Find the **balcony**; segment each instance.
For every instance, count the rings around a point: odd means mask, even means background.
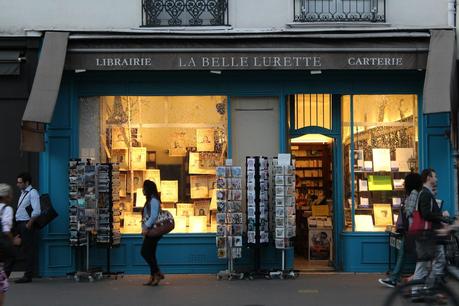
[[[228,25],[228,0],[142,0],[142,26],[148,27],[193,26],[224,26]]]
[[[294,22],[309,22],[311,23],[330,22],[385,22],[386,0],[294,0]]]

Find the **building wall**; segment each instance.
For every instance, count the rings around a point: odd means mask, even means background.
[[[26,61],[22,62],[20,66],[20,75],[4,75],[0,76],[0,138],[2,142],[0,153],[0,182],[9,184],[14,187],[17,174],[23,171],[31,172],[34,185],[38,187],[38,154],[34,153],[20,152],[20,130],[22,117],[30,91],[37,63],[38,41],[32,40],[13,38],[0,39],[0,50],[14,50],[19,51],[21,56],[25,57]],[[17,198],[20,193],[15,189]]]
[[[26,29],[70,29],[87,30],[138,29],[141,24],[141,0],[130,1],[120,0],[106,0],[92,1],[88,0],[74,1],[61,1],[53,0],[31,1],[24,0],[10,1],[2,0],[0,4],[0,33],[9,34],[23,34]],[[236,28],[283,28],[289,23],[293,23],[293,0],[257,0],[230,0],[229,7],[230,24]],[[434,26],[446,26],[448,22],[447,8],[448,0],[386,0],[386,14],[387,22],[394,25],[421,26],[427,27]]]

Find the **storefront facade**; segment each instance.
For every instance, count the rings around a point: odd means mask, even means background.
[[[357,34],[351,38],[334,34],[317,39],[313,36],[256,35],[252,38],[236,34],[230,44],[225,37],[206,36],[187,38],[183,36],[121,37],[111,36],[71,35],[66,50],[66,61],[54,114],[46,132],[46,149],[40,156],[40,188],[42,193],[50,193],[60,217],[41,232],[40,271],[42,275],[62,275],[74,269],[74,250],[69,246],[68,211],[68,159],[81,157],[88,140],[82,138],[82,129],[99,128],[98,118],[85,120],[91,112],[82,113],[82,98],[95,97],[162,97],[213,97],[221,97],[225,104],[223,117],[227,142],[226,155],[236,165],[244,166],[246,156],[262,155],[272,157],[291,151],[293,138],[311,134],[320,134],[331,139],[331,189],[330,196],[333,224],[333,265],[337,271],[369,272],[386,271],[388,258],[388,235],[382,231],[360,231],[355,221],[357,194],[344,185],[348,175],[357,175],[349,166],[349,155],[358,150],[356,135],[364,134],[348,133],[359,125],[358,114],[352,110],[369,101],[387,99],[387,113],[393,107],[391,99],[409,101],[411,109],[405,109],[395,124],[390,125],[383,115],[381,122],[389,126],[405,126],[407,120],[414,129],[410,135],[410,144],[416,154],[416,169],[435,168],[440,178],[439,197],[444,200],[447,209],[454,214],[454,186],[452,148],[448,134],[451,128],[450,109],[426,112],[425,99],[425,83],[429,52],[430,34],[426,31],[408,35],[378,34],[373,40]],[[171,233],[163,238],[158,249],[160,266],[165,273],[215,273],[225,268],[226,261],[217,258],[214,231],[203,233]],[[111,270],[135,274],[146,273],[147,268],[140,254],[142,239],[139,234],[122,234],[121,245],[111,250]],[[328,94],[329,124],[313,122],[299,124],[298,115],[293,96]],[[268,269],[280,269],[281,255],[272,244],[262,249],[262,267]],[[243,244],[243,258],[236,262],[237,270],[250,271],[253,266],[253,250]],[[106,266],[106,249],[93,247],[90,254],[91,265]],[[287,252],[287,266],[294,268],[293,249]],[[301,112],[311,115],[312,108]],[[353,204],[346,210],[349,198]],[[382,114],[370,109],[369,114]],[[346,214],[350,216],[351,223],[347,223]]]

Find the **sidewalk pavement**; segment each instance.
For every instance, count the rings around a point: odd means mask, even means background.
[[[302,275],[293,280],[266,279],[244,280],[217,280],[215,275],[167,275],[158,287],[141,286],[148,276],[125,276],[116,280],[112,278],[90,282],[84,281],[76,282],[72,279],[64,278],[50,278],[34,279],[33,283],[21,284],[16,284],[11,280],[9,290],[6,295],[5,306],[90,306],[94,305],[101,306],[107,305],[114,306],[134,306],[153,305],[158,306],[181,305],[191,306],[195,305],[206,306],[259,306],[304,305],[375,306],[382,305],[384,299],[393,289],[383,287],[376,281],[385,275],[375,274],[332,273],[329,274],[310,274]],[[458,285],[451,280],[450,284],[459,289]]]

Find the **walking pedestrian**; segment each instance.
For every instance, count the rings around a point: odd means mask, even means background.
[[[0,184],[0,217],[2,229],[3,234],[2,239],[8,239],[12,240],[12,236],[11,231],[13,223],[13,209],[9,206],[13,198],[13,193],[12,189],[9,185],[5,184]],[[5,295],[9,287],[8,278],[5,272],[4,267],[4,255],[3,253],[0,259],[0,306],[4,306]]]
[[[156,255],[156,251],[158,243],[162,236],[152,237],[148,236],[148,231],[154,226],[160,210],[160,197],[156,185],[153,181],[145,180],[143,186],[143,193],[147,199],[142,211],[142,228],[143,242],[141,250],[141,254],[149,266],[150,268],[150,279],[143,285],[157,286],[163,277],[158,266]]]
[[[400,236],[400,248],[398,252],[395,266],[388,278],[382,279],[378,279],[379,283],[387,287],[393,288],[401,281],[401,274],[406,257],[406,252],[405,248],[407,247],[406,238],[409,226],[409,220],[411,216],[423,184],[421,176],[417,173],[410,173],[405,177],[404,186],[406,198],[401,206],[397,221],[397,231]]]
[[[412,279],[417,280],[423,279],[428,276],[436,278],[442,278],[446,264],[446,258],[444,245],[435,245],[434,231],[441,229],[446,224],[451,222],[448,211],[442,211],[442,209],[437,203],[435,195],[437,187],[438,179],[434,169],[429,168],[422,171],[421,175],[423,183],[423,187],[419,196],[418,207],[421,217],[426,224],[430,224],[421,232],[417,234],[416,243],[416,250],[418,258],[416,265],[415,272]],[[432,268],[429,274],[429,264],[432,259],[433,256]]]

